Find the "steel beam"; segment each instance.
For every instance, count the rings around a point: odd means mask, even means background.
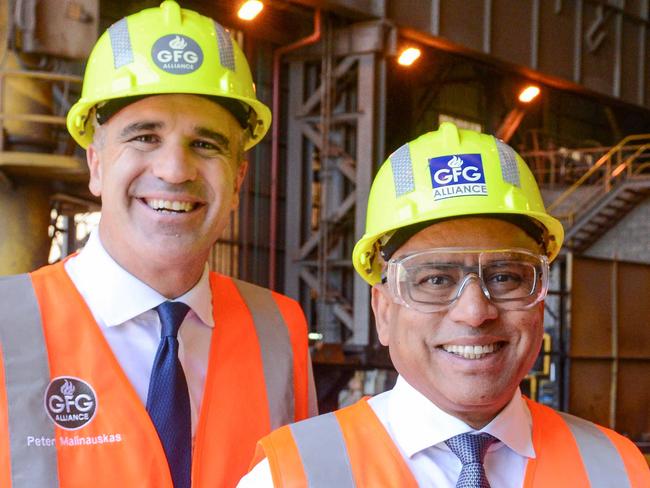
[[[327,32],[320,44],[295,53],[289,65],[289,99],[287,168],[288,182],[287,209],[285,291],[299,300],[311,322],[311,328],[323,335],[325,342],[340,342],[352,348],[367,346],[369,342],[370,310],[370,287],[353,272],[351,264],[352,245],[364,233],[367,198],[372,179],[374,162],[383,143],[378,140],[377,116],[383,114],[383,99],[377,101],[377,93],[384,84],[383,54],[387,48],[391,49],[387,26],[381,22],[370,24],[366,22]]]

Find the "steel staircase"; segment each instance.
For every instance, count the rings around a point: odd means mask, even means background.
[[[577,221],[566,230],[565,241],[572,250],[579,254],[583,252],[594,243],[646,198],[650,195],[650,174],[644,178],[640,178],[636,181],[625,181],[618,184],[598,199],[592,206],[580,214]]]
[[[548,211],[561,220],[565,228],[565,245],[577,254],[585,251],[638,205],[650,196],[650,134],[638,134],[627,137],[600,156],[598,160],[548,206]]]

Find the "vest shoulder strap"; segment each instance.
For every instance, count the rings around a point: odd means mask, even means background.
[[[293,351],[289,334],[288,327],[270,290],[244,281],[233,279],[233,282],[245,303],[252,317],[255,329],[260,346],[265,384],[269,407],[271,430],[294,421],[295,399],[293,385]]]
[[[284,427],[261,440],[256,458],[261,460],[262,452],[268,458],[275,485],[280,487],[297,486],[351,488],[358,486],[398,486],[408,488],[417,488],[416,481],[387,432],[364,398],[352,406]]]
[[[625,488],[634,488],[639,485],[633,483],[624,458],[630,456],[621,451],[605,432],[605,429],[617,437],[621,436],[588,421],[563,412],[558,412],[550,408],[528,400],[528,404],[533,420],[533,442],[536,452],[536,459],[529,461],[524,487],[561,486],[577,486],[587,484],[594,488],[616,487]]]
[[[402,488],[417,488],[418,484],[401,454],[386,429],[368,403],[366,397],[351,406],[338,410],[335,414],[341,426],[354,476],[359,486],[398,486]]]

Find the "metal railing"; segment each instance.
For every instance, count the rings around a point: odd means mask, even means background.
[[[557,181],[556,175],[561,170],[556,166],[566,161],[566,156],[582,164],[576,167],[577,171],[569,178],[570,185],[547,206],[547,210],[569,226],[575,221],[576,217],[617,186],[621,181],[646,174],[650,175],[650,134],[634,134],[626,137],[611,148],[561,149],[549,151],[532,151],[523,153],[525,159],[538,162],[533,167],[537,178],[543,186],[547,180],[553,183]],[[546,160],[546,164],[540,164],[539,160]]]

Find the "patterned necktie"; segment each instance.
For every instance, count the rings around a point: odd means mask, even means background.
[[[183,369],[178,357],[179,344],[177,338],[179,328],[190,308],[184,303],[167,301],[156,307],[161,323],[161,338],[154,362],[151,374],[146,408],[157,431],[166,456],[175,488],[191,488],[191,419],[189,393]]]
[[[483,464],[483,460],[490,445],[498,439],[486,433],[475,434],[465,433],[453,437],[444,442],[450,449],[461,461],[462,468],[455,488],[490,488]]]

